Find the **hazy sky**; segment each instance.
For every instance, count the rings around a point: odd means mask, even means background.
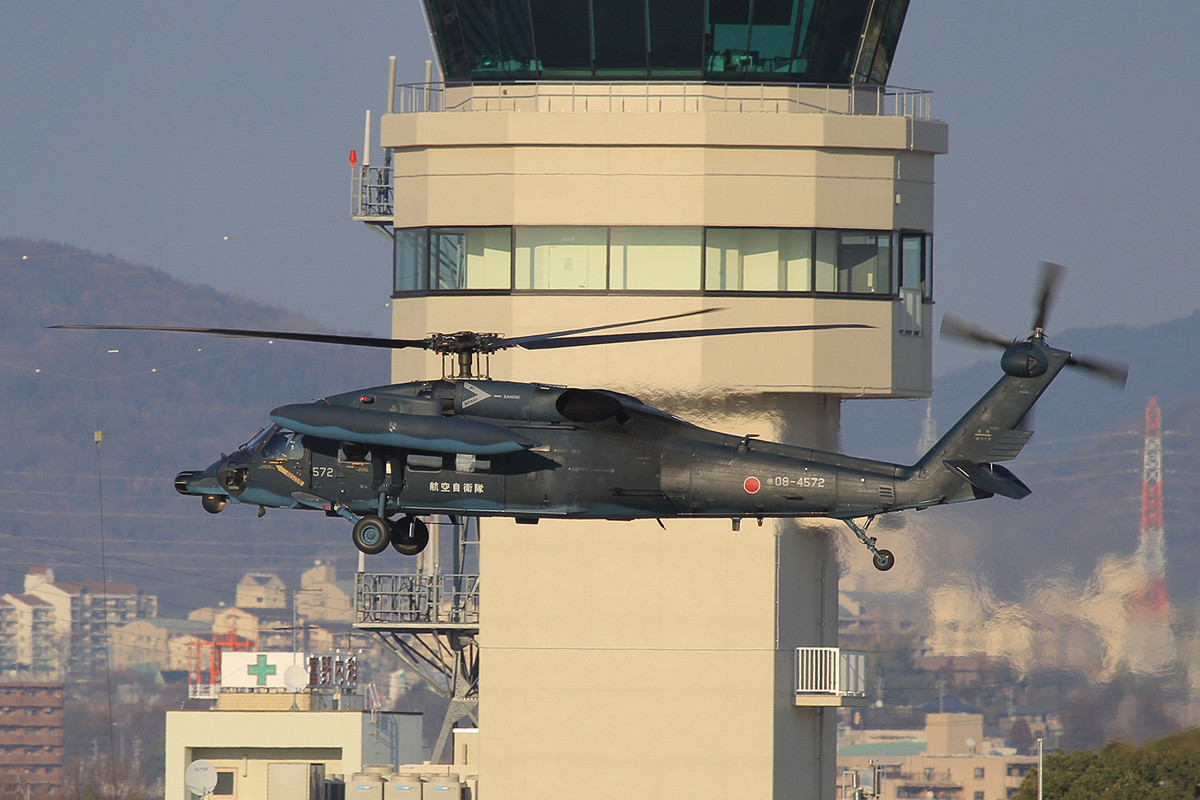
[[[364,111],[379,115],[386,101],[388,56],[398,56],[400,81],[418,82],[432,53],[417,0],[162,3],[107,0],[97,3],[8,0],[0,11],[0,235],[47,239],[160,267],[177,276],[308,313],[328,327],[387,332],[391,247],[384,237],[351,220],[348,152],[361,147]],[[1050,331],[1114,322],[1136,325],[1187,315],[1200,304],[1200,281],[1192,257],[1200,198],[1200,157],[1197,153],[1200,1],[1072,0],[912,0],[890,83],[933,91],[933,114],[950,123],[950,153],[937,161],[934,288],[939,307],[1009,335],[1026,333],[1038,260],[1058,260],[1071,268]],[[938,345],[938,370],[979,357],[974,350]]]

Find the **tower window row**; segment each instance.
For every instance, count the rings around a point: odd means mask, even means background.
[[[737,81],[747,79],[810,83],[885,83],[910,0],[684,0],[607,0],[601,4],[583,0],[423,0],[445,76],[450,81],[542,80],[553,79],[581,80],[648,77]]]
[[[476,291],[592,291],[810,293],[895,296],[902,289],[928,300],[931,296],[931,234],[922,232],[818,229],[682,227],[427,227],[394,230],[394,292],[398,294]]]

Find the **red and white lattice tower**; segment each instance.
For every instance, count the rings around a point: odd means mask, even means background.
[[[1175,661],[1175,643],[1169,626],[1171,613],[1164,573],[1164,542],[1162,484],[1162,453],[1160,411],[1156,399],[1150,398],[1146,413],[1141,526],[1136,561],[1141,578],[1128,600],[1129,619],[1128,662],[1133,672],[1159,672]]]
[[[1161,420],[1159,407],[1155,398],[1150,398],[1146,410],[1146,429],[1144,455],[1141,526],[1137,556],[1139,564],[1145,572],[1147,584],[1135,599],[1142,601],[1136,610],[1148,612],[1152,618],[1164,621],[1169,612],[1164,579],[1164,532],[1163,525]]]

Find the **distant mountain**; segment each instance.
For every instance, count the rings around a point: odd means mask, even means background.
[[[255,435],[273,407],[389,380],[386,352],[176,334],[47,330],[53,324],[157,324],[307,330],[321,330],[315,321],[295,312],[224,294],[208,286],[177,280],[162,271],[60,244],[0,238],[0,410],[0,452],[7,458],[0,468],[0,591],[19,591],[28,566],[51,565],[65,579],[99,580],[102,547],[107,577],[162,595],[161,616],[179,616],[197,605],[231,601],[234,583],[249,569],[276,570],[294,586],[299,573],[318,558],[336,563],[349,576],[358,560],[345,523],[319,514],[275,511],[257,520],[252,509],[234,506],[215,518],[203,512],[198,501],[176,495],[171,481],[181,469],[201,468]],[[95,430],[104,432],[97,447]]]

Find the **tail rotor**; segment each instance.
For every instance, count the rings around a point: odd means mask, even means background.
[[[1042,262],[1040,284],[1034,300],[1034,313],[1031,334],[1024,340],[1007,338],[950,315],[944,315],[941,327],[941,336],[953,338],[976,344],[998,346],[1006,350],[1002,363],[1009,374],[1016,374],[1011,365],[1029,363],[1029,359],[1036,356],[1036,347],[1045,343],[1045,331],[1050,311],[1057,296],[1058,290],[1066,271],[1062,265],[1050,262]],[[1128,365],[1098,359],[1078,357],[1072,354],[1068,363],[1089,371],[1101,379],[1124,387],[1128,377]]]

